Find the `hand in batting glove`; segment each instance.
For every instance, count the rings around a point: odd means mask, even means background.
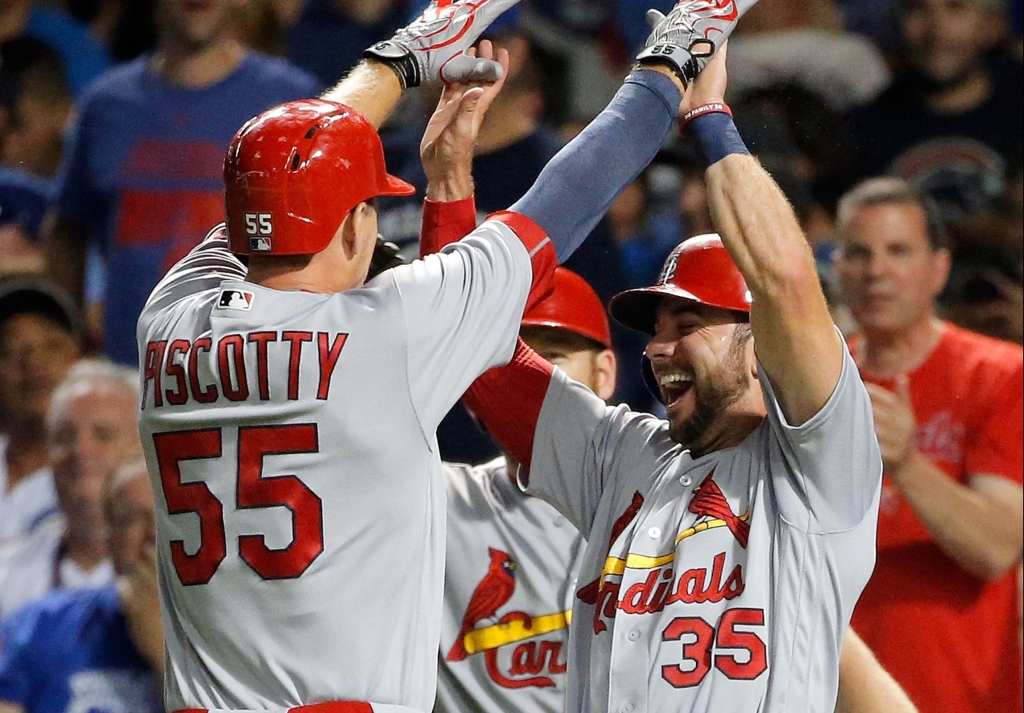
[[[672,69],[686,87],[694,80],[717,50],[728,38],[742,14],[755,4],[758,0],[680,0],[667,16],[656,10],[648,10],[647,20],[652,30],[644,49],[636,56],[639,63],[661,63]]]
[[[504,71],[498,62],[466,55],[466,50],[471,47],[486,28],[505,11],[515,5],[519,0],[433,0],[422,14],[408,26],[400,30],[389,40],[380,42],[365,51],[365,56],[388,64],[397,73],[404,88],[416,87],[423,83],[441,83],[494,82],[502,78]]]

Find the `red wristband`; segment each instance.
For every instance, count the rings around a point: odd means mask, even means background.
[[[732,112],[728,105],[723,102],[711,102],[692,109],[679,118],[678,124],[680,133],[684,133],[688,124],[698,117],[711,113],[722,113],[732,117]]]

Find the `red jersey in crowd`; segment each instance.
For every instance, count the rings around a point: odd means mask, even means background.
[[[889,478],[884,479],[878,527],[878,547],[876,568],[855,610],[852,625],[921,710],[928,713],[973,713],[1018,712],[1023,710],[1016,567],[998,582],[987,582],[963,569],[943,551]],[[941,340],[929,357],[908,375],[911,400],[917,423],[916,441],[919,451],[953,480],[966,484],[970,475],[998,475],[1019,484],[1022,480],[1022,401],[1024,358],[1021,347],[972,333],[947,323]],[[875,379],[865,373],[864,379],[895,391],[895,382]],[[855,337],[850,343],[855,356],[860,342]]]

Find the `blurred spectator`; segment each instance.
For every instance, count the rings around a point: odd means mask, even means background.
[[[59,166],[63,142],[63,132],[72,108],[72,98],[63,62],[56,51],[41,41],[31,36],[22,36],[0,44],[0,162],[6,167],[43,177],[50,177]]]
[[[35,37],[58,52],[64,63],[73,94],[78,97],[89,83],[107,69],[108,61],[105,51],[88,30],[63,10],[50,4],[41,3],[30,0],[3,0],[0,4],[0,43],[22,36]]]
[[[284,24],[287,10],[278,0],[246,0],[238,10],[241,40],[246,46],[265,54],[284,57],[288,51],[288,27]]]
[[[137,425],[138,396],[137,375],[134,370],[95,360],[83,360],[73,368],[53,394],[47,416],[47,436],[58,503],[63,517],[49,519],[24,536],[7,541],[0,549],[0,614],[6,616],[24,604],[57,589],[81,589],[101,586],[112,580],[113,570],[108,553],[108,533],[103,514],[102,491],[107,480],[118,465],[142,457]]]
[[[957,220],[986,207],[1003,193],[1008,166],[1021,160],[1024,72],[1019,61],[1004,54],[991,54],[1004,38],[1004,0],[903,0],[901,20],[906,66],[894,84],[874,103],[851,115],[861,175],[893,174],[913,182],[938,200],[946,217]]]
[[[71,108],[71,98],[61,57],[52,48],[32,36],[20,36],[0,44],[0,253],[5,257],[0,266],[0,277],[13,273],[42,272],[44,265],[42,250],[38,243],[39,232],[49,199],[50,185],[45,177],[53,173],[59,163],[63,142],[63,130]]]
[[[946,279],[950,259],[940,221],[928,198],[900,179],[884,178],[860,183],[839,203],[838,222],[843,242],[838,262],[839,282],[861,332],[850,339],[850,348],[869,387],[885,473],[878,527],[878,553],[874,572],[854,611],[853,626],[921,710],[931,713],[985,713],[1022,709],[1021,653],[1018,642],[1016,568],[1021,556],[1024,503],[1022,499],[1022,399],[1024,395],[1024,349],[969,332],[937,319],[934,302]]]
[[[0,425],[0,541],[30,532],[58,508],[46,439],[45,420],[52,393],[78,358],[85,327],[71,299],[49,281],[41,277],[12,277],[0,283]]]
[[[615,199],[606,216],[614,238],[620,249],[628,287],[644,287],[655,283],[667,256],[681,239],[682,227],[677,211],[657,210],[651,184],[652,170],[647,170]]]
[[[110,550],[117,576],[116,583],[93,589],[53,593],[8,617],[2,628],[3,645],[0,657],[0,710],[4,713],[53,713],[99,711],[106,713],[162,713],[161,683],[164,648],[161,625],[154,548],[153,498],[144,462],[121,468],[105,488],[104,507],[110,534]]]
[[[24,171],[0,166],[0,254],[5,257],[0,266],[0,279],[10,274],[30,272],[42,272],[45,266],[42,250],[39,244],[39,232],[49,199],[49,184],[43,179]]]
[[[155,9],[157,0],[65,0],[65,4],[73,18],[88,26],[93,35],[104,45],[115,63],[127,61],[153,49],[156,43]]]
[[[332,85],[341,79],[341,75],[358,62],[366,48],[383,39],[389,38],[394,31],[405,24],[405,0],[307,0],[305,7],[289,34],[288,58],[298,66],[314,74],[323,85]]]
[[[56,189],[55,224],[48,241],[48,266],[55,278],[81,301],[87,248],[91,241],[102,253],[107,271],[103,316],[103,352],[115,361],[136,365],[135,324],[145,300],[162,275],[223,218],[222,173],[224,153],[234,133],[250,117],[279,103],[318,93],[312,77],[280,60],[246,50],[236,39],[235,0],[210,0],[200,3],[183,0],[160,0],[158,16],[160,37],[157,51],[111,71],[94,84],[82,101]]]
[[[1020,212],[1008,207],[998,212],[977,217],[958,226],[955,232],[950,279],[939,299],[944,314],[950,321],[973,331],[1020,344],[1024,343],[1024,226]]]
[[[761,0],[744,17],[729,45],[729,69],[730,91],[741,94],[747,91],[782,84],[794,85],[813,92],[824,100],[832,109],[841,111],[867,103],[879,95],[891,81],[889,71],[879,50],[866,38],[844,31],[839,10],[831,0]]]

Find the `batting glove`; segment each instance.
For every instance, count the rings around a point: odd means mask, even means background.
[[[728,39],[741,15],[755,4],[758,0],[680,0],[667,16],[656,10],[648,10],[647,20],[652,30],[644,48],[637,56],[637,61],[643,63],[661,63],[673,70],[685,86],[689,85],[706,65],[718,47]]]
[[[389,40],[380,42],[365,51],[365,56],[388,64],[397,73],[404,89],[425,83],[495,82],[503,77],[503,70],[499,62],[474,58],[465,54],[487,27],[502,13],[516,4],[520,0],[433,0],[422,14],[408,26],[400,30]]]

